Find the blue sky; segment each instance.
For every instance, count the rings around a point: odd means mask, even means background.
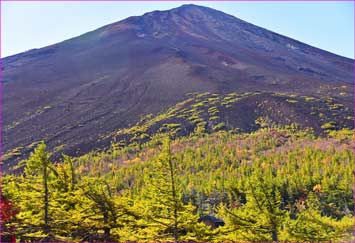
[[[125,18],[129,16],[142,14],[154,10],[164,10],[179,6],[185,3],[192,3],[207,6],[220,10],[257,25],[317,47],[354,59],[354,2],[346,2],[205,2],[201,1],[197,2],[178,1],[172,2],[53,2],[18,2],[2,2],[1,25],[1,56],[5,57],[34,48],[38,48],[59,42],[95,29],[102,26]]]

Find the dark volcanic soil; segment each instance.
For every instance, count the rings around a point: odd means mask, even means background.
[[[209,8],[192,5],[185,5],[168,11],[156,11],[108,25],[75,38],[50,46],[22,53],[3,59],[3,154],[20,147],[25,147],[38,140],[45,140],[49,147],[58,151],[88,151],[96,147],[99,137],[134,124],[145,114],[160,112],[186,98],[186,93],[195,92],[227,93],[253,91],[280,92],[321,97],[325,96],[334,98],[349,109],[353,108],[353,60],[324,51],[253,25],[234,17]]]

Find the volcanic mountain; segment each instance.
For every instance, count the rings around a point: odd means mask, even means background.
[[[17,155],[29,152],[36,141],[44,140],[55,153],[78,154],[109,145],[112,137],[137,123],[143,124],[142,117],[165,113],[168,108],[180,104],[175,111],[183,109],[194,109],[198,104],[197,100],[203,104],[209,104],[220,94],[222,98],[218,102],[222,106],[225,98],[238,100],[229,112],[222,109],[225,126],[246,131],[258,129],[257,117],[268,115],[267,109],[273,114],[268,117],[276,123],[290,124],[294,122],[319,130],[327,123],[337,128],[352,127],[354,64],[353,60],[336,55],[253,25],[235,17],[210,8],[193,5],[184,5],[167,11],[156,11],[125,19],[60,43],[8,57],[2,60],[3,108],[3,152],[5,156],[5,169],[16,161]],[[280,107],[285,117],[276,116]],[[189,93],[195,97],[196,103],[192,103]],[[187,135],[189,129],[186,124],[185,129]],[[309,101],[315,102],[313,108]],[[206,127],[214,125],[207,122]],[[321,106],[324,111],[320,113]]]

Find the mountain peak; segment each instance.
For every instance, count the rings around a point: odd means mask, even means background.
[[[207,7],[199,5],[191,4],[185,4],[181,6],[170,10],[171,13],[174,13],[179,14],[183,16],[186,15],[195,16],[201,16],[210,15],[210,17],[215,15],[228,16],[226,13]]]
[[[185,35],[197,37],[204,39],[220,39],[222,35],[231,35],[240,32],[241,27],[235,26],[249,24],[235,17],[214,9],[202,6],[191,4],[184,4],[182,6],[168,10],[160,11],[154,11],[146,13],[141,16],[134,16],[108,26],[114,31],[109,33],[114,34],[115,31],[127,30],[134,31],[138,37],[149,37],[158,38]],[[235,28],[240,29],[235,33]],[[234,26],[233,30],[228,26]]]
[[[224,13],[222,12],[205,6],[193,4],[184,4],[178,7],[166,10],[157,10],[145,13],[144,15],[149,15],[153,13],[161,13],[159,14],[166,13],[180,13],[194,11],[198,10],[208,12],[214,11],[212,12],[217,12]]]
[[[218,11],[216,10],[205,6],[193,4],[184,4],[176,8],[171,9],[170,11],[180,10],[184,11],[183,10],[187,11],[185,10],[194,10],[198,9],[206,11]]]

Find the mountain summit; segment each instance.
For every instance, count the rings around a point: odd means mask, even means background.
[[[345,107],[352,110],[353,94],[353,60],[330,53],[248,23],[235,17],[210,8],[193,5],[185,5],[166,11],[156,11],[125,19],[60,43],[11,56],[3,59],[3,149],[5,153],[11,153],[17,149],[29,148],[32,143],[44,139],[48,145],[57,152],[65,152],[70,154],[81,153],[99,147],[100,139],[115,131],[133,125],[148,113],[157,114],[185,99],[187,93],[198,92],[206,92],[222,94],[233,92],[254,92],[285,93],[300,96],[328,97],[339,101]]]

